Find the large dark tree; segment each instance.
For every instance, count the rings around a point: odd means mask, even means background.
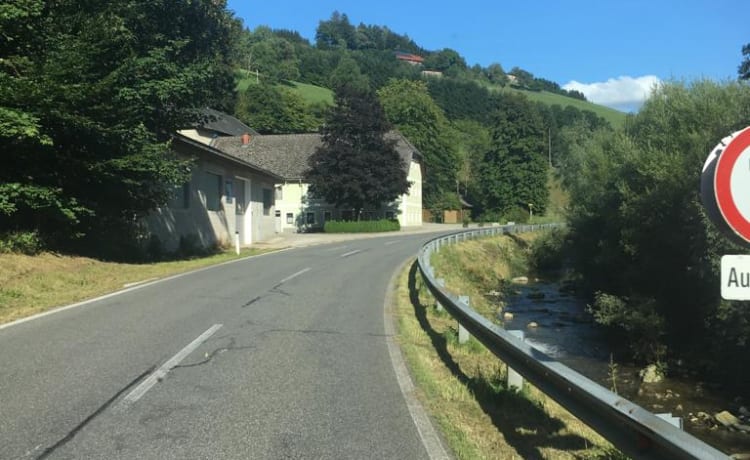
[[[540,117],[531,103],[523,96],[509,95],[504,97],[495,115],[491,149],[486,153],[480,165],[479,182],[476,198],[480,200],[483,211],[495,214],[503,214],[515,208],[522,208],[528,210],[531,205],[534,212],[544,213],[548,200],[547,177],[548,173],[545,142],[546,134]]]
[[[390,128],[382,108],[372,92],[345,85],[338,89],[335,96],[335,107],[330,111],[322,132],[323,144],[310,159],[310,168],[305,177],[310,184],[310,192],[313,196],[321,197],[338,208],[352,209],[357,217],[364,208],[376,209],[394,200],[408,191],[410,185],[406,179],[405,166],[395,148],[395,141],[384,138]]]
[[[209,105],[225,109],[231,106],[233,82],[230,66],[230,37],[233,20],[223,1],[203,0],[179,3],[170,0],[102,2],[91,0],[63,0],[52,2],[30,0],[5,6],[0,15],[0,139],[3,145],[3,166],[0,171],[0,231],[37,231],[49,240],[65,241],[76,235],[101,233],[106,229],[124,229],[171,196],[175,184],[185,179],[185,166],[168,155],[167,137],[191,117],[190,107]]]

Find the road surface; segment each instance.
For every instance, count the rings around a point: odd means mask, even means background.
[[[288,250],[198,271],[16,325],[0,330],[0,458],[5,459],[134,459],[369,458],[415,459],[430,458],[399,386],[389,354],[383,319],[384,301],[393,272],[434,234],[395,235]]]

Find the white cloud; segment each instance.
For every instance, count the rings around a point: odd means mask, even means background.
[[[582,92],[589,101],[620,110],[631,111],[638,110],[651,93],[652,89],[660,84],[661,80],[653,74],[634,78],[629,76],[621,76],[617,78],[610,78],[605,82],[583,83],[576,81],[571,81],[562,87],[567,90],[576,90]]]

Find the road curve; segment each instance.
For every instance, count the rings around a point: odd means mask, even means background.
[[[181,276],[0,330],[0,459],[70,458],[147,459],[349,458],[408,459],[429,458],[399,388],[389,355],[383,321],[383,304],[389,281],[395,270],[433,234],[397,235],[336,243],[274,253]]]

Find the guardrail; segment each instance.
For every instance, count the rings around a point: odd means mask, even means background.
[[[443,246],[476,238],[503,234],[533,231],[558,226],[555,224],[493,227],[461,231],[433,239],[422,247],[418,256],[418,266],[425,283],[436,300],[466,329],[500,359],[523,377],[599,433],[625,454],[635,459],[693,459],[718,460],[730,457],[630,401],[621,397],[527,344],[507,331],[480,315],[438,284],[430,257]]]

